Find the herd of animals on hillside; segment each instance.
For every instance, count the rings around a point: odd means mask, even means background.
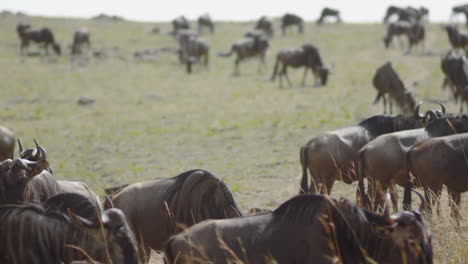
[[[0,264],[96,262],[120,264],[148,263],[152,249],[164,253],[165,263],[419,263],[433,263],[432,241],[423,214],[430,216],[433,207],[440,215],[440,197],[443,185],[447,187],[451,201],[451,211],[456,225],[460,225],[461,193],[468,191],[467,163],[465,154],[468,150],[468,116],[447,113],[444,106],[421,113],[421,105],[407,89],[390,62],[386,62],[375,71],[372,82],[377,91],[375,103],[382,100],[385,114],[372,116],[355,125],[317,135],[300,148],[300,162],[303,172],[298,195],[283,203],[275,210],[254,210],[248,215],[239,208],[228,186],[216,176],[205,170],[191,170],[169,179],[157,179],[110,188],[104,202],[84,182],[57,180],[47,158],[46,149],[35,141],[35,147],[26,149],[10,130],[0,126]],[[445,76],[443,86],[449,88],[453,99],[458,102],[462,114],[464,102],[468,102],[468,63],[463,52],[468,47],[468,33],[460,32],[456,26],[445,26],[452,49],[442,58],[441,68]],[[208,64],[209,45],[200,35],[205,26],[211,34],[215,34],[215,24],[207,14],[198,19],[199,31],[191,30],[187,19],[179,17],[172,21],[174,35],[179,44],[178,57],[190,74],[194,63]],[[423,45],[425,34],[424,22],[429,12],[426,8],[398,7],[390,6],[383,20],[388,24],[384,45],[388,48],[395,36],[405,35],[408,40],[408,53],[416,45]],[[320,85],[327,85],[329,70],[323,63],[317,47],[308,42],[298,47],[278,52],[271,80],[286,78],[288,84],[287,67],[305,67],[303,84],[309,67]],[[223,57],[235,54],[235,72],[239,75],[239,64],[244,58],[258,57],[262,63],[274,32],[272,19],[261,16],[254,28],[233,44],[229,52],[218,54]],[[49,28],[35,29],[24,22],[17,25],[21,54],[33,42],[42,44],[47,54],[49,47],[60,56],[61,50]],[[348,183],[358,182],[356,204],[346,199],[336,199],[329,196],[336,180]],[[72,55],[78,57],[86,46],[91,47],[90,34],[86,28],[80,28],[73,34]],[[304,20],[297,15],[285,14],[281,19],[281,33],[286,36],[288,27],[296,27],[299,34],[304,34]],[[327,17],[332,15],[341,24],[340,11],[325,7],[316,24],[322,25]],[[390,211],[399,212],[396,185],[404,186],[403,211],[390,216]],[[453,7],[453,12],[466,14],[468,24],[468,5]],[[412,209],[412,191],[419,197],[420,207]],[[393,102],[402,110],[403,115],[385,115],[393,112]],[[19,158],[12,157],[17,144]],[[424,189],[424,196],[412,188]],[[393,15],[395,22],[388,22]]]

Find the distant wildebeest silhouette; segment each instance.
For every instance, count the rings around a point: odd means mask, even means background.
[[[306,74],[310,68],[315,78],[315,85],[319,85],[318,84],[319,79],[321,85],[326,85],[328,78],[329,70],[323,63],[317,47],[311,44],[307,43],[302,45],[301,47],[292,49],[280,50],[277,55],[273,73],[271,78],[271,82],[275,80],[276,75],[279,75],[280,85],[282,88],[282,77],[285,77],[289,85],[291,85],[290,81],[287,74],[287,67],[289,66],[295,68],[301,67],[305,67],[302,85],[305,85]],[[278,74],[280,64],[282,67]]]
[[[283,36],[286,34],[286,29],[291,26],[296,25],[298,28],[298,32],[301,34],[305,33],[304,32],[304,23],[303,19],[299,16],[294,14],[287,13],[281,17],[281,28]]]
[[[90,34],[88,29],[86,28],[80,28],[75,31],[73,39],[72,48],[72,55],[77,55],[82,53],[82,48],[84,44],[86,44],[89,50],[91,46],[90,39]]]
[[[172,32],[174,35],[177,34],[178,31],[184,29],[190,29],[190,25],[188,19],[184,16],[180,16],[174,19],[173,19],[171,23],[173,27],[173,32]]]
[[[258,30],[262,30],[270,37],[272,37],[274,33],[273,24],[273,22],[271,18],[264,16],[262,16],[256,23],[255,27],[254,28]]]
[[[178,52],[179,58],[182,63],[186,64],[187,73],[192,73],[192,64],[198,62],[202,62],[205,67],[209,66],[208,65],[209,59],[209,45],[207,41],[201,38],[197,35],[192,33],[188,30],[180,30],[177,36],[179,43],[179,48]]]
[[[454,6],[452,9],[452,19],[455,15],[459,14],[463,14],[465,17],[466,21],[465,22],[467,27],[468,25],[468,4],[463,4],[465,5]]]
[[[387,30],[387,34],[384,38],[384,43],[386,48],[389,48],[394,36],[398,36],[403,35],[407,36],[408,42],[408,48],[406,52],[408,55],[412,50],[413,46],[420,44],[422,48],[423,52],[424,52],[425,29],[423,24],[418,22],[397,21],[392,23],[388,24]]]
[[[468,51],[468,33],[464,32],[462,32],[454,25],[447,25],[443,27],[446,30],[450,44],[451,45],[453,49],[461,48],[462,49],[466,52]]]
[[[23,54],[23,50],[28,47],[31,41],[35,43],[42,44],[46,54],[48,54],[48,46],[51,45],[53,50],[57,55],[61,55],[61,49],[59,44],[55,42],[55,40],[51,30],[48,28],[36,29],[32,29],[30,25],[23,23],[19,23],[17,26],[17,32],[21,42],[20,46],[21,54]]]
[[[215,33],[215,25],[209,14],[203,14],[205,15],[201,15],[198,19],[198,31],[201,35],[203,27],[207,27],[210,31],[211,35]]]
[[[269,46],[268,38],[263,31],[249,31],[245,37],[239,40],[232,44],[230,52],[224,53],[218,53],[218,56],[225,57],[229,57],[235,52],[237,56],[234,63],[234,74],[239,76],[239,63],[243,60],[249,58],[258,57],[260,61],[258,71],[260,71],[261,67],[265,65],[265,60],[266,52]]]
[[[328,17],[335,17],[337,23],[341,23],[342,21],[340,16],[340,12],[339,10],[326,7],[322,10],[320,17],[317,21],[317,24],[320,25],[323,23],[325,18]]]
[[[386,13],[383,20],[384,23],[388,23],[391,16],[397,16],[397,21],[405,21],[414,23],[415,22],[422,22],[423,18],[429,15],[429,11],[427,8],[423,7],[418,8],[410,7],[403,8],[395,6],[389,6],[387,9]]]
[[[375,105],[382,97],[384,108],[384,114],[387,113],[387,95],[388,93],[389,109],[389,113],[392,114],[392,101],[396,103],[401,109],[405,113],[410,113],[414,111],[415,105],[415,100],[413,95],[410,91],[405,88],[405,86],[396,72],[391,62],[386,62],[381,66],[377,69],[372,81],[373,86],[377,91],[377,95],[374,101]]]
[[[450,87],[449,88],[456,103],[457,101],[460,105],[460,113],[463,113],[463,107],[465,103],[468,103],[468,62],[465,56],[459,52],[455,50],[451,50],[442,58],[441,63],[441,67],[443,72],[445,76],[442,88]]]

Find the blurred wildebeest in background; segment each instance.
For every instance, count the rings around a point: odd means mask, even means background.
[[[20,49],[22,55],[24,48],[28,47],[31,41],[42,45],[45,50],[46,56],[48,53],[48,46],[51,45],[53,50],[57,55],[61,55],[61,49],[59,44],[55,42],[55,40],[51,30],[48,28],[36,29],[32,29],[30,24],[20,23],[17,26],[17,32],[21,42]]]
[[[463,4],[465,5],[454,6],[452,9],[452,13],[451,17],[453,18],[454,16],[458,14],[462,14],[464,15],[466,20],[465,22],[468,27],[468,4]]]
[[[459,31],[459,29],[454,25],[448,25],[444,26],[444,28],[447,32],[448,37],[450,44],[453,49],[461,48],[466,54],[467,50],[468,46],[468,33]]]
[[[291,85],[290,81],[287,74],[287,67],[289,66],[295,68],[301,67],[305,67],[302,85],[305,85],[306,74],[309,69],[311,70],[315,78],[315,85],[319,85],[318,84],[319,79],[321,85],[326,85],[329,73],[329,69],[325,67],[322,61],[318,48],[311,44],[306,43],[301,46],[302,47],[292,49],[280,50],[277,55],[273,73],[270,81],[274,81],[277,74],[279,75],[280,87],[282,87],[282,80],[283,74],[286,79],[289,85]],[[278,69],[281,63],[282,68],[278,74]]]
[[[336,19],[336,23],[341,23],[342,21],[340,15],[340,11],[336,9],[328,8],[330,7],[325,7],[322,11],[320,16],[318,20],[317,19],[317,24],[320,25],[323,23],[325,18],[328,17],[335,17]]]
[[[90,34],[88,29],[86,28],[80,28],[75,31],[73,39],[72,48],[72,55],[78,55],[83,53],[82,48],[85,43],[90,50],[91,46],[90,39]]]
[[[69,210],[68,215],[52,210],[45,210],[41,207],[36,205],[8,205],[0,207],[0,263],[11,264],[40,263],[54,264],[69,263],[76,261],[97,261],[101,263],[128,264],[138,264],[135,238],[128,225],[124,214],[118,209],[111,209],[99,214],[99,218],[93,221],[79,216]]]
[[[177,34],[179,30],[186,29],[190,29],[190,25],[189,22],[185,16],[180,16],[174,19],[173,19],[171,23],[173,27],[173,29],[172,33],[175,35]]]
[[[437,208],[440,210],[440,201],[443,184],[447,186],[448,193],[450,194],[450,206],[452,210],[452,216],[459,220],[461,217],[459,210],[461,205],[461,193],[468,191],[468,177],[466,173],[468,170],[468,164],[466,154],[468,151],[468,133],[461,134],[429,139],[413,146],[407,155],[408,171],[408,182],[405,187],[405,192],[410,194],[409,189],[413,185],[412,182],[416,183],[415,185],[424,187],[426,200],[429,201],[429,207],[427,211],[431,210],[430,205],[434,206],[438,204]],[[407,208],[411,203],[411,196],[407,195],[403,203]]]
[[[421,215],[421,210],[407,211],[391,216],[387,210],[381,215],[362,209],[346,199],[335,199],[317,195],[304,195],[295,197],[284,203],[271,213],[261,215],[222,220],[209,220],[196,225],[169,239],[165,246],[165,257],[168,264],[188,264],[215,263],[219,264],[236,263],[255,263],[259,264],[276,263],[288,264],[301,263],[329,264],[334,263],[402,263],[409,264],[432,263],[433,254],[430,234],[427,226]],[[424,207],[424,198],[419,194]]]
[[[178,40],[179,44],[179,51],[178,49],[179,60],[187,66],[187,73],[192,73],[192,64],[198,62],[203,58],[202,64],[207,68],[209,59],[209,45],[207,41],[199,37],[198,34],[193,34],[192,30],[180,30],[177,35]]]
[[[266,16],[262,16],[256,23],[255,27],[254,28],[258,30],[262,30],[269,36],[267,37],[272,37],[274,33],[273,24],[273,20],[270,18]]]
[[[330,194],[335,180],[339,180],[349,184],[358,180],[357,175],[357,170],[358,152],[360,148],[375,138],[380,135],[403,130],[418,128],[422,126],[422,118],[418,112],[419,106],[415,110],[413,115],[403,116],[397,116],[377,115],[369,118],[361,122],[357,125],[323,133],[309,140],[300,150],[300,160],[302,168],[301,193],[305,193],[309,192],[313,193]],[[309,189],[307,173],[308,169],[311,177],[311,184]]]
[[[424,53],[425,29],[423,24],[418,22],[399,21],[388,24],[386,37],[385,35],[384,40],[385,48],[389,48],[394,36],[406,35],[408,40],[408,48],[406,52],[407,54],[410,53],[413,47],[418,44],[421,44]]]
[[[215,33],[215,25],[209,14],[203,14],[205,15],[201,15],[198,19],[198,31],[201,35],[203,27],[207,27],[210,31],[211,35]]]
[[[298,32],[301,34],[305,33],[304,32],[304,23],[303,19],[299,16],[294,14],[287,13],[281,17],[281,28],[283,36],[286,34],[286,29],[291,26],[296,25],[298,28]]]
[[[136,236],[139,246],[140,260],[147,264],[150,254],[150,249],[162,250],[164,242],[171,236],[181,231],[185,228],[207,219],[220,219],[236,217],[241,215],[241,211],[232,196],[231,192],[226,184],[208,171],[200,170],[191,170],[169,179],[159,179],[132,184],[119,191],[111,197],[115,206],[123,211],[128,218],[129,224]]]
[[[7,128],[2,126],[0,126],[0,162],[5,160],[8,159],[13,159],[13,155],[15,147],[15,137],[13,133]]]
[[[451,50],[442,58],[441,63],[441,67],[443,72],[445,76],[442,87],[445,89],[448,86],[455,101],[460,104],[460,113],[464,112],[463,111],[463,105],[468,102],[468,63],[464,55],[459,52],[455,50]]]
[[[392,63],[388,61],[381,66],[377,69],[372,81],[373,86],[377,91],[377,95],[374,101],[375,105],[382,97],[384,108],[384,114],[386,114],[387,104],[387,98],[389,105],[389,113],[392,114],[392,101],[396,103],[404,113],[410,113],[414,110],[415,106],[415,100],[413,95],[410,91],[406,89],[403,83],[393,67]]]
[[[265,65],[265,60],[266,52],[269,46],[269,42],[268,38],[264,32],[256,30],[248,32],[245,37],[239,40],[232,44],[230,52],[224,53],[218,53],[218,56],[223,57],[229,57],[235,52],[237,56],[234,63],[234,74],[239,76],[239,63],[243,60],[249,58],[258,57],[260,61],[258,72],[262,69],[260,68]]]
[[[428,8],[423,7],[417,8],[409,7],[403,8],[395,6],[389,6],[387,9],[386,13],[383,20],[384,23],[388,23],[390,18],[393,16],[397,16],[397,21],[405,21],[413,23],[416,22],[422,22],[423,18],[428,16],[429,12]]]

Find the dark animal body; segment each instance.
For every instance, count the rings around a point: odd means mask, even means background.
[[[29,24],[19,23],[17,26],[17,32],[21,42],[20,46],[21,54],[23,54],[23,50],[28,47],[31,41],[35,43],[42,44],[45,50],[45,53],[48,54],[48,46],[51,45],[54,52],[59,56],[61,52],[60,44],[56,43],[52,32],[49,28],[36,29],[32,29]]]
[[[460,105],[460,113],[462,113],[464,104],[468,102],[468,63],[464,55],[459,53],[455,50],[451,50],[442,58],[441,63],[441,67],[443,72],[445,76],[442,87],[444,89],[447,87],[449,87],[451,94],[457,103],[458,102]]]
[[[301,47],[292,49],[282,50],[278,52],[274,69],[271,79],[273,82],[278,74],[279,75],[280,87],[282,87],[282,77],[285,77],[289,85],[292,85],[287,75],[287,67],[289,66],[294,68],[305,67],[304,76],[302,81],[302,85],[305,85],[305,80],[307,72],[310,69],[315,78],[315,83],[317,86],[317,81],[320,80],[321,85],[326,85],[328,78],[329,73],[329,69],[323,65],[323,64],[318,48],[311,44],[303,44]],[[281,71],[277,72],[281,64]]]
[[[459,210],[461,205],[461,193],[468,191],[468,177],[466,173],[468,170],[468,162],[467,158],[468,148],[468,133],[453,135],[429,139],[415,145],[408,151],[407,158],[408,169],[412,176],[408,178],[409,182],[405,185],[405,191],[406,195],[403,203],[407,208],[411,203],[411,195],[409,188],[414,185],[424,187],[426,200],[429,201],[428,206],[428,211],[437,204],[438,212],[440,215],[440,199],[443,185],[447,186],[448,191],[451,199],[450,206],[452,210],[452,216],[457,219],[461,218]]]
[[[165,256],[168,264],[188,264],[215,263],[219,264],[236,263],[278,263],[282,264],[305,263],[327,264],[338,263],[432,263],[432,252],[431,237],[419,211],[407,211],[391,217],[387,214],[379,215],[362,209],[345,199],[337,200],[318,195],[304,195],[295,197],[284,203],[271,213],[267,214],[223,220],[208,220],[196,225],[169,239],[165,246]]]
[[[15,137],[13,133],[7,128],[2,126],[0,126],[0,162],[5,160],[8,159],[13,159],[13,155],[15,147]]]
[[[101,213],[99,221],[91,221],[70,212],[68,215],[52,210],[45,210],[41,207],[35,205],[23,206],[8,205],[0,207],[0,263],[5,264],[23,264],[27,263],[48,264],[60,264],[83,260],[91,260],[103,263],[126,264],[138,264],[135,239],[126,222],[124,214],[119,209],[111,209]]]
[[[381,136],[375,139],[362,148],[359,153],[360,179],[367,178],[368,182],[368,189],[367,194],[364,199],[364,205],[369,208],[376,210],[384,204],[384,195],[389,187],[393,197],[395,209],[397,209],[397,194],[395,191],[395,185],[405,186],[407,182],[408,176],[407,155],[411,148],[415,145],[431,138],[439,137],[468,132],[468,118],[465,116],[445,116],[433,120],[423,129],[417,129],[399,132]]]
[[[267,36],[272,37],[274,33],[273,24],[273,22],[271,18],[264,16],[262,16],[256,23],[255,27],[254,28],[258,30],[263,30]]]
[[[388,23],[390,18],[393,16],[397,16],[397,21],[405,21],[413,23],[414,22],[421,22],[424,17],[428,16],[429,12],[428,8],[423,7],[417,8],[409,7],[403,8],[395,6],[389,6],[383,19],[384,23]]]
[[[239,76],[239,63],[244,60],[248,58],[258,57],[260,61],[258,71],[260,71],[261,67],[265,65],[265,60],[266,52],[269,46],[269,42],[267,36],[261,31],[259,32],[248,32],[248,35],[232,44],[230,52],[224,53],[219,53],[218,56],[224,57],[228,57],[235,53],[237,57],[236,58],[234,64],[234,74]]]
[[[399,36],[404,35],[408,38],[408,48],[406,53],[410,53],[412,51],[413,47],[419,44],[422,48],[423,52],[424,50],[425,28],[423,24],[419,22],[398,21],[389,24],[387,28],[387,34],[384,38],[384,43],[386,48],[389,48],[392,41],[395,36]]]
[[[181,231],[185,228],[207,219],[220,219],[236,217],[241,215],[240,210],[233,198],[229,188],[219,179],[207,171],[201,170],[191,170],[169,179],[158,179],[129,185],[111,197],[115,206],[123,211],[128,218],[129,224],[136,236],[139,246],[140,261],[148,262],[150,254],[150,249],[162,250],[165,241],[171,236]]]
[[[86,28],[80,28],[75,31],[73,39],[72,48],[72,55],[77,55],[82,53],[82,49],[84,44],[86,44],[89,50],[91,46],[89,30]]]
[[[415,100],[411,92],[405,88],[403,83],[393,67],[391,62],[387,62],[381,66],[377,69],[372,81],[373,86],[377,91],[377,95],[374,101],[375,105],[382,97],[384,106],[384,114],[387,113],[387,99],[389,104],[389,113],[392,114],[392,101],[396,103],[401,109],[405,113],[411,113],[415,107]]]
[[[357,171],[358,152],[360,148],[378,136],[385,134],[403,130],[418,128],[422,126],[421,118],[418,112],[420,107],[417,107],[414,115],[408,116],[397,116],[377,115],[369,118],[361,122],[357,125],[344,128],[319,135],[307,142],[300,150],[300,160],[302,167],[301,191],[315,193],[330,194],[335,180],[339,180],[349,184],[358,180]],[[311,176],[311,184],[309,190],[307,173],[308,169]]]
[[[462,50],[466,52],[468,47],[468,33],[464,32],[462,32],[454,25],[448,25],[444,27],[447,33],[449,41],[453,49],[461,48]]]
[[[336,9],[328,8],[330,7],[325,7],[322,11],[320,16],[318,20],[317,19],[317,24],[319,25],[323,24],[325,18],[328,17],[335,17],[337,23],[341,23],[342,21],[341,17],[340,16],[340,11]]]
[[[173,34],[178,34],[176,33],[180,30],[186,29],[190,29],[190,25],[189,22],[185,16],[180,16],[174,19],[173,19],[171,23],[173,27]]]
[[[180,47],[179,50],[179,58],[182,63],[186,64],[187,73],[192,73],[192,65],[197,62],[201,62],[206,67],[208,66],[209,58],[209,49],[210,47],[207,41],[199,37],[198,34],[193,34],[193,32],[189,30],[180,30],[177,35]]]
[[[465,16],[466,20],[466,24],[468,27],[468,4],[463,4],[465,5],[454,6],[452,9],[452,16],[459,14],[463,14]]]
[[[215,33],[215,25],[209,14],[204,14],[198,18],[198,31],[201,35],[203,27],[207,27],[212,35],[213,34]]]
[[[283,36],[286,34],[286,29],[291,26],[297,26],[298,28],[298,33],[303,34],[304,32],[304,23],[303,19],[299,16],[294,14],[287,13],[281,17],[281,28]]]

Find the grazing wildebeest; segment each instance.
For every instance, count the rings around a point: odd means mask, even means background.
[[[326,7],[322,10],[320,17],[317,21],[317,24],[320,25],[323,23],[325,18],[328,17],[335,17],[336,19],[336,23],[341,23],[342,21],[340,16],[340,12],[339,10]]]
[[[428,9],[424,7],[420,7],[419,9],[411,7],[401,8],[402,7],[390,6],[387,9],[386,13],[383,20],[384,23],[388,23],[389,19],[394,15],[397,16],[397,21],[418,22],[422,21],[423,18],[429,14],[429,10]]]
[[[297,25],[298,29],[298,33],[303,34],[304,32],[304,24],[303,20],[300,16],[293,14],[287,13],[281,17],[281,28],[283,36],[286,34],[286,28],[295,25]]]
[[[384,107],[384,114],[388,113],[387,112],[387,98],[389,103],[389,113],[392,114],[392,100],[396,103],[404,113],[409,113],[413,111],[415,106],[415,100],[413,95],[410,91],[406,89],[403,83],[393,67],[391,62],[386,62],[381,66],[377,69],[372,81],[374,87],[377,91],[377,95],[374,101],[374,105],[382,98]]]
[[[460,32],[456,26],[454,25],[446,25],[444,27],[447,32],[448,37],[451,45],[453,49],[461,48],[462,49],[466,52],[468,47],[468,33],[464,32]]]
[[[99,215],[99,219],[93,221],[79,216],[70,211],[66,214],[51,210],[45,210],[37,205],[6,205],[0,207],[0,263],[5,264],[16,264],[35,263],[60,264],[65,263],[70,264],[75,261],[96,261],[102,263],[125,264],[138,264],[135,239],[128,225],[124,214],[118,209],[109,209]]]
[[[408,177],[409,183],[405,185],[406,192],[410,195],[404,197],[404,204],[407,208],[411,203],[411,198],[409,190],[413,184],[411,182],[417,182],[415,185],[424,187],[426,200],[428,201],[428,212],[437,203],[440,211],[440,199],[443,185],[446,185],[451,199],[450,206],[452,210],[452,214],[457,220],[461,218],[459,210],[461,203],[461,193],[468,191],[468,176],[466,173],[468,170],[468,165],[466,153],[468,153],[468,133],[460,134],[436,138],[432,138],[417,144],[408,151],[407,157],[408,169],[414,178]]]
[[[269,46],[269,41],[265,34],[258,33],[254,32],[249,32],[249,35],[239,40],[232,44],[230,52],[224,53],[218,53],[218,56],[225,57],[229,57],[235,52],[237,56],[234,63],[234,74],[239,76],[239,63],[243,60],[248,58],[259,57],[260,63],[258,69],[260,72],[261,67],[265,65],[265,60],[266,52]]]
[[[208,66],[209,56],[209,45],[207,41],[201,38],[197,35],[195,35],[187,31],[183,31],[178,33],[178,39],[180,47],[178,53],[179,51],[179,59],[182,63],[186,64],[188,73],[192,73],[192,64],[198,62],[203,59],[202,63],[206,68]]]
[[[61,52],[60,45],[56,43],[52,32],[49,28],[35,29],[31,29],[31,25],[23,23],[19,23],[17,26],[17,32],[21,42],[20,50],[22,55],[24,48],[28,47],[31,41],[36,43],[43,44],[44,49],[46,54],[48,54],[48,46],[51,45],[54,52],[59,56]]]
[[[368,188],[367,193],[363,200],[366,207],[376,210],[383,205],[385,192],[389,189],[394,202],[395,210],[397,210],[397,194],[395,189],[396,185],[405,186],[408,172],[407,159],[408,151],[416,144],[431,138],[446,136],[458,133],[464,133],[468,132],[468,117],[464,116],[452,116],[448,115],[433,119],[424,129],[416,129],[383,135],[375,139],[363,147],[359,152],[359,165],[360,179],[367,178],[368,182]]]
[[[210,31],[211,35],[215,33],[215,25],[211,18],[209,14],[203,14],[205,15],[201,15],[198,19],[198,31],[201,35],[202,31],[203,26],[204,27],[207,27]]]
[[[431,240],[431,236],[419,210],[407,211],[391,216],[387,210],[381,215],[360,208],[347,199],[335,199],[319,195],[301,195],[286,201],[271,213],[260,215],[221,220],[210,220],[200,223],[169,239],[165,246],[165,257],[168,264],[191,264],[214,263],[220,264],[237,263],[254,263],[258,264],[277,263],[282,264],[305,263],[323,264],[342,263],[402,263],[411,264],[432,263],[433,256]],[[424,198],[418,192],[424,206]]]
[[[445,76],[442,87],[444,89],[448,86],[455,101],[460,103],[460,113],[462,113],[464,104],[468,102],[468,63],[464,55],[460,53],[455,50],[451,50],[442,58],[441,63],[441,67],[443,72]]]
[[[87,197],[96,207],[101,208],[99,198],[85,183],[76,181],[68,181],[56,180],[52,174],[52,169],[48,163],[45,149],[40,146],[36,142],[36,150],[28,149],[24,150],[20,141],[18,140],[20,154],[20,158],[14,161],[9,160],[13,167],[9,169],[18,174],[25,175],[12,182],[7,186],[3,186],[5,193],[12,191],[9,195],[9,201],[15,203],[29,202],[34,203],[41,203],[54,196],[61,193],[77,193]],[[0,196],[0,204],[4,204],[7,202],[2,202]]]
[[[335,180],[339,180],[349,184],[358,180],[357,175],[357,168],[358,152],[360,148],[375,138],[380,135],[398,131],[422,127],[422,118],[419,113],[419,104],[415,110],[413,115],[403,116],[398,116],[376,115],[365,120],[356,125],[321,134],[308,141],[300,150],[300,160],[302,168],[301,192],[306,192],[326,194],[330,194],[332,188]],[[311,184],[309,190],[308,183],[307,169],[311,176]]]
[[[82,48],[85,43],[89,49],[91,47],[89,30],[86,28],[80,28],[75,31],[73,39],[72,48],[72,55],[77,55],[82,53]]]
[[[15,137],[11,131],[7,128],[2,126],[0,126],[0,162],[5,160],[8,159],[13,159],[13,155],[15,147]]]
[[[330,72],[328,68],[324,66],[321,57],[319,53],[318,48],[311,44],[307,43],[298,48],[291,49],[281,50],[277,53],[276,61],[271,79],[271,81],[274,81],[277,74],[279,75],[280,87],[282,87],[282,80],[283,74],[286,79],[289,85],[291,85],[290,81],[287,74],[287,67],[289,66],[294,68],[303,67],[305,68],[302,83],[302,85],[305,85],[305,80],[307,72],[310,68],[315,78],[315,85],[318,85],[318,80],[320,80],[321,85],[326,85],[328,78],[329,72]],[[281,69],[278,74],[278,69],[281,63]]]
[[[422,48],[423,52],[424,52],[425,29],[423,24],[419,22],[398,21],[389,24],[387,28],[387,34],[384,38],[384,43],[386,48],[389,48],[394,36],[406,35],[408,40],[408,48],[405,54],[409,54],[414,46],[420,44]]]
[[[262,16],[256,23],[255,27],[254,28],[258,30],[262,30],[270,37],[272,37],[274,33],[273,24],[273,22],[271,18],[264,16]]]
[[[177,34],[178,31],[182,29],[190,29],[190,25],[189,22],[185,16],[180,16],[176,18],[171,21],[173,28],[173,34]]]
[[[231,192],[226,184],[208,171],[200,170],[191,170],[169,179],[159,179],[132,184],[122,189],[111,197],[115,206],[123,211],[128,218],[129,224],[136,236],[139,246],[139,255],[142,262],[147,263],[150,255],[150,249],[162,250],[164,242],[171,236],[181,231],[185,228],[207,219],[222,219],[240,216],[241,212],[233,198]]]
[[[466,24],[468,27],[468,4],[463,4],[465,5],[456,6],[452,8],[452,17],[458,14],[462,14],[465,15],[466,20]]]

